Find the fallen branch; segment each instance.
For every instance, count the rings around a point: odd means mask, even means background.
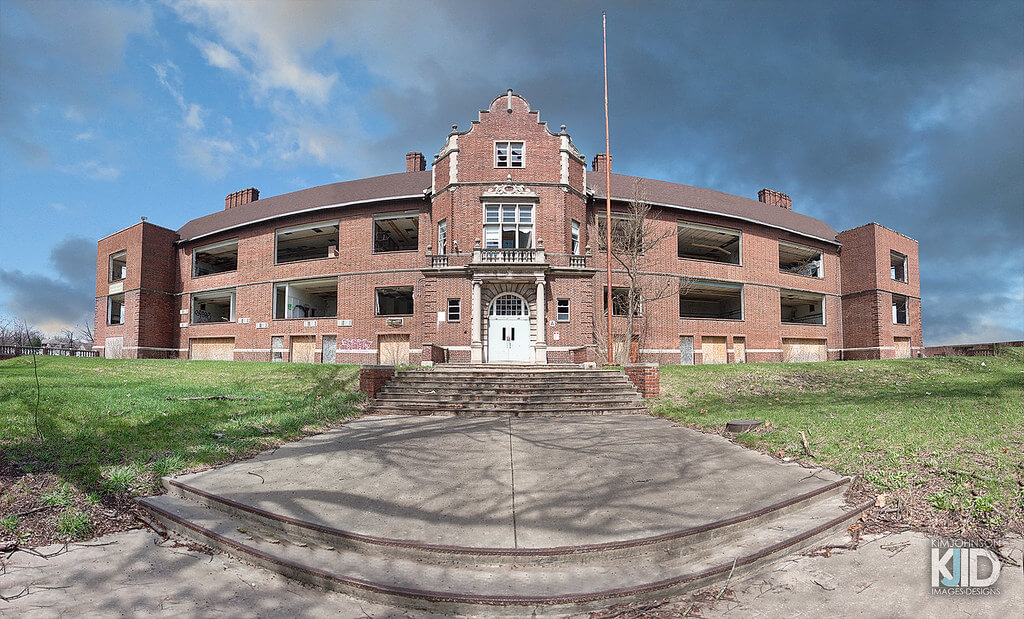
[[[188,401],[211,400],[251,401],[261,399],[261,397],[252,398],[244,397],[239,397],[224,395],[213,395],[209,396],[182,397],[180,398],[174,397],[167,397],[166,400],[171,401]]]
[[[720,599],[727,589],[732,577],[736,564],[738,558],[739,557],[735,558],[731,569],[728,576],[725,584],[722,589],[715,598],[715,601],[721,600]]]
[[[806,453],[809,457],[813,458],[814,456],[810,449],[807,437],[804,431],[799,431],[799,435],[800,435],[803,447]]]
[[[56,506],[50,505],[47,505],[35,508],[14,514],[16,517],[20,517],[55,507]]]

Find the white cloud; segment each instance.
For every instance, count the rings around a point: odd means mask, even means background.
[[[238,57],[234,54],[219,44],[193,36],[188,37],[192,43],[197,46],[209,65],[235,73],[243,73],[244,70]]]
[[[193,131],[203,130],[204,124],[202,117],[204,113],[203,109],[199,104],[187,102],[182,92],[183,86],[180,69],[172,62],[168,62],[160,65],[153,65],[152,67],[157,76],[160,83],[167,89],[182,112],[183,116],[182,121],[183,126]]]
[[[191,137],[183,139],[180,144],[180,161],[183,166],[196,170],[209,179],[218,179],[224,177],[230,169],[239,159],[237,147],[230,141],[214,138]]]

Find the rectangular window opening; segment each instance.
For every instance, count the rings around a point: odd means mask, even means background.
[[[576,255],[580,255],[581,251],[580,242],[580,222],[573,220],[571,222],[571,254]]]
[[[413,314],[413,286],[402,286],[400,287],[386,287],[376,288],[376,305],[375,312],[378,316],[401,315],[408,315]]]
[[[447,254],[447,220],[445,219],[438,222],[437,249],[437,254]]]
[[[524,143],[515,141],[499,141],[495,143],[495,168],[520,168],[524,167]]]
[[[780,290],[781,306],[781,322],[791,324],[803,324],[824,325],[824,295],[790,290]]]
[[[233,322],[235,305],[235,289],[229,289],[192,295],[192,324]]]
[[[732,264],[741,264],[741,232],[696,224],[678,223],[677,254],[679,258],[693,259]]]
[[[570,319],[570,299],[557,299],[556,304],[556,320],[560,322],[568,322]]]
[[[905,325],[908,324],[908,299],[906,296],[893,294],[892,297],[892,310],[893,324]]]
[[[902,282],[907,282],[907,256],[894,251],[890,251],[890,259],[891,261],[890,270],[891,280]]]
[[[630,255],[634,253],[644,253],[644,233],[642,221],[636,221],[627,214],[617,214],[613,213],[611,235],[613,252],[622,255]],[[597,220],[598,249],[602,251],[606,249],[605,215],[598,215]]]
[[[110,255],[109,260],[109,282],[115,282],[120,281],[126,278],[127,272],[126,249]]]
[[[238,263],[238,240],[233,240],[195,249],[193,253],[193,277],[225,272],[236,271]]]
[[[276,231],[276,262],[279,264],[306,260],[331,258],[336,257],[339,244],[339,226],[337,222],[327,222],[323,223],[283,229]]]
[[[613,316],[627,316],[629,311],[630,303],[629,287],[612,287]],[[634,291],[633,314],[635,316],[642,315],[642,295],[640,290]],[[604,311],[607,315],[607,287],[604,287],[602,297],[604,301]]]
[[[683,318],[694,318],[728,320],[743,320],[743,304],[742,285],[720,282],[695,282],[690,284],[682,284],[679,296],[679,316]]]
[[[378,253],[402,251],[414,251],[418,249],[418,215],[415,211],[373,217],[374,252]]]
[[[338,280],[334,278],[285,282],[275,284],[274,305],[274,319],[288,319],[330,317],[336,317],[338,305]]]
[[[124,311],[125,295],[123,294],[110,295],[108,298],[108,308],[107,325],[119,325],[124,324]]]
[[[534,227],[533,204],[490,204],[484,204],[484,247],[490,249],[531,249],[534,245]]]
[[[779,256],[779,271],[817,278],[823,277],[822,266],[822,254],[821,250],[789,243],[779,242],[778,246]]]
[[[461,319],[461,299],[457,298],[449,298],[447,301],[447,322],[459,322]]]

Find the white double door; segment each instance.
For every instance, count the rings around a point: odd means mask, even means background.
[[[528,316],[503,316],[491,315],[488,321],[488,362],[492,363],[507,362],[530,362],[530,325]]]

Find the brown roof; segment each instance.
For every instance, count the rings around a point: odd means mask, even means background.
[[[177,231],[182,242],[225,230],[265,220],[322,208],[414,196],[420,197],[431,187],[431,171],[418,171],[386,175],[320,186],[258,200],[250,203],[213,213],[188,222]]]
[[[758,201],[711,190],[673,183],[611,173],[612,199],[629,201],[633,198],[634,185],[637,180],[643,180],[644,200],[652,204],[674,207],[736,218],[781,229],[836,244],[837,232],[832,227],[817,219],[779,207],[767,205]],[[588,177],[588,183],[598,199],[607,197],[604,173],[590,173]]]
[[[248,204],[216,212],[190,221],[177,231],[183,242],[256,222],[317,209],[408,197],[419,197],[432,186],[430,170],[386,175],[320,186],[258,200]],[[836,244],[837,232],[822,221],[782,208],[767,205],[758,201],[711,190],[662,181],[643,179],[645,200],[653,204],[714,214],[753,222]],[[633,190],[637,177],[612,174],[612,199],[628,201],[633,198]],[[588,177],[589,184],[598,199],[606,197],[604,175],[591,173]]]

